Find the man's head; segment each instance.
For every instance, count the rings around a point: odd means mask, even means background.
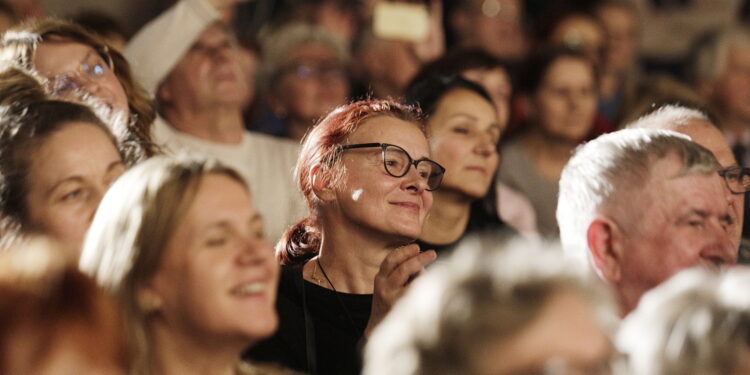
[[[687,135],[695,142],[712,152],[723,169],[738,166],[737,162],[726,139],[710,117],[700,110],[688,107],[675,105],[665,105],[633,122],[626,127],[631,128],[641,128],[670,130]],[[744,211],[744,195],[727,193],[732,200],[731,204],[734,212],[734,227],[732,231],[732,238],[738,248],[742,234]]]
[[[578,149],[564,169],[561,177],[557,216],[564,250],[588,270],[593,268],[600,277],[613,286],[618,296],[624,314],[635,308],[641,295],[680,270],[699,264],[712,266],[736,262],[737,248],[730,235],[734,218],[724,181],[716,172],[721,168],[712,153],[683,135],[669,131],[646,129],[626,129],[599,137]]]
[[[240,111],[245,103],[250,92],[248,80],[244,75],[240,62],[240,57],[234,37],[222,23],[214,23],[204,31],[176,65],[157,90],[157,98],[168,119],[170,110],[182,111],[186,110],[197,111],[206,108],[213,108],[217,106],[236,106]]]
[[[527,49],[527,40],[524,30],[523,20],[524,2],[516,0],[463,0],[452,2],[447,2],[446,17],[450,31],[455,39],[455,44],[464,48],[475,48],[483,50],[498,57],[514,61],[522,59]]]
[[[714,35],[697,49],[694,61],[693,78],[695,86],[721,111],[722,118],[731,119],[735,121],[750,122],[750,28],[738,26],[721,31]]]

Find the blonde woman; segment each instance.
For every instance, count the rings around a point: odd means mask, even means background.
[[[157,157],[140,164],[116,182],[103,200],[86,240],[80,264],[82,269],[95,277],[99,284],[114,293],[124,309],[129,331],[134,374],[241,374],[262,373],[255,367],[239,362],[239,354],[244,348],[273,333],[278,325],[274,307],[278,270],[271,247],[263,236],[262,219],[256,210],[246,185],[235,171],[209,161]]]

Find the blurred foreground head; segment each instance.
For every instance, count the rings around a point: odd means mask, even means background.
[[[419,278],[372,335],[365,352],[365,375],[378,374],[402,375],[409,374],[523,374],[552,372],[583,371],[588,374],[608,373],[611,347],[603,326],[609,328],[615,314],[609,296],[594,283],[585,284],[567,271],[558,251],[540,245],[517,240],[500,249],[490,251],[467,247],[458,250],[448,262],[436,265]]]
[[[722,274],[706,269],[695,268],[680,273],[645,295],[636,310],[627,317],[617,338],[617,346],[628,358],[630,373],[642,375],[661,375],[672,374],[693,375],[750,374],[750,293],[747,288],[750,278],[750,268],[735,268]]]
[[[95,286],[94,282],[71,265],[67,265],[58,248],[50,242],[38,238],[21,244],[15,248],[0,254],[0,374],[82,374],[125,375],[128,370],[128,364],[125,337],[119,314],[113,301]]]

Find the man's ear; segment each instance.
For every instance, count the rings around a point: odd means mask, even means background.
[[[623,254],[622,247],[622,233],[618,225],[613,221],[605,217],[596,217],[591,223],[587,231],[587,238],[588,248],[594,267],[599,275],[606,281],[610,283],[617,283],[621,277],[622,258]]]
[[[335,200],[335,193],[331,186],[332,182],[330,174],[330,171],[324,171],[320,164],[316,164],[315,166],[311,167],[309,175],[311,180],[311,185],[315,196],[322,200],[327,202]]]

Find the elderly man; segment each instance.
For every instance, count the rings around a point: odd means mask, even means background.
[[[712,153],[681,134],[669,131],[646,129],[626,129],[602,136],[582,146],[573,156],[562,172],[557,212],[562,244],[566,253],[588,270],[592,269],[616,291],[623,316],[634,309],[643,293],[656,286],[680,270],[696,265],[717,266],[736,263],[737,249],[731,234],[735,224],[730,195],[723,180],[717,172],[721,167]]]
[[[218,10],[202,0],[182,0],[143,29],[126,48],[126,53],[147,88],[154,90],[163,117],[155,122],[154,139],[168,152],[193,152],[215,158],[237,170],[248,182],[258,209],[264,218],[266,234],[271,241],[277,241],[288,226],[300,218],[306,209],[292,177],[298,151],[297,143],[246,131],[242,115],[243,107],[252,93],[247,72],[242,69],[239,51],[233,36],[226,26],[218,21]],[[237,0],[214,0],[214,7],[224,3],[230,5]]]

